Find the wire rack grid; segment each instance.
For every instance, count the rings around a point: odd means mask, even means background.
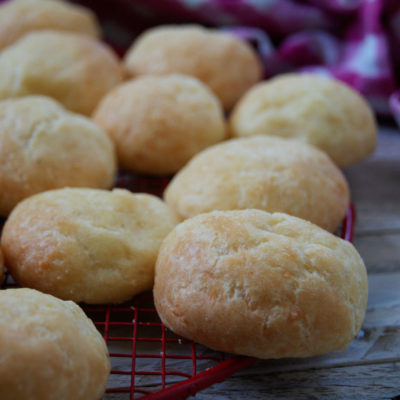
[[[131,302],[119,306],[111,305],[94,306],[85,305],[81,306],[103,336],[109,349],[111,365],[111,373],[103,400],[164,399],[180,399],[185,398],[212,384],[223,380],[238,371],[254,363],[256,359],[249,357],[234,356],[214,351],[176,335],[162,324],[155,309],[151,292],[136,296]],[[161,178],[137,176],[121,171],[116,182],[116,187],[123,188],[136,192],[145,192],[160,196],[169,182],[169,178]],[[350,205],[339,235],[346,240],[352,241],[355,216],[354,208]],[[16,287],[7,271],[2,287]]]

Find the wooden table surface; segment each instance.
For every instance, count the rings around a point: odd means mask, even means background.
[[[400,130],[392,128],[381,128],[378,148],[374,155],[359,165],[348,168],[345,172],[350,184],[353,200],[357,211],[354,244],[363,258],[367,268],[369,277],[369,298],[366,316],[361,332],[347,350],[309,359],[261,361],[221,383],[212,386],[196,395],[197,400],[248,399],[294,399],[298,400],[337,399],[393,399],[400,400]]]

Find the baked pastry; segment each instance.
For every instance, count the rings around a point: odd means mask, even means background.
[[[289,74],[280,76],[260,84],[250,90],[238,103],[231,115],[229,123],[230,134],[234,137],[241,137],[264,134],[294,139],[314,145],[327,153],[337,165],[342,167],[357,163],[372,153],[376,145],[376,125],[372,109],[361,96],[345,84],[330,78],[316,75],[296,74]]]
[[[88,35],[94,37],[100,37],[100,31],[98,23],[94,13],[89,9],[61,1],[47,0],[14,0],[0,5],[0,50],[10,45],[29,32],[46,29],[51,29],[63,31],[69,31]]]
[[[0,285],[2,284],[4,277],[4,261],[1,250],[0,251]]]
[[[93,324],[76,304],[70,301],[66,302],[31,289],[9,289],[0,291],[0,399],[5,400],[27,399],[32,400],[98,400],[104,393],[110,369],[107,347],[102,337]]]
[[[163,74],[179,73],[195,76],[209,86],[219,98],[225,109],[230,109],[243,94],[262,77],[262,71],[261,64],[254,50],[245,42],[235,37],[231,34],[205,28],[195,25],[186,25],[176,26],[172,25],[153,28],[144,33],[135,41],[125,57],[125,65],[129,73],[133,76],[148,74],[165,75]]]
[[[126,190],[115,189],[111,192],[93,189],[70,189],[66,188],[37,194],[19,203],[10,215],[4,226],[1,245],[7,267],[15,281],[21,286],[30,287],[63,299],[89,303],[118,303],[131,299],[135,294],[152,288],[154,277],[154,267],[159,247],[163,239],[176,224],[176,217],[161,200],[154,196],[143,194],[134,194]]]
[[[368,287],[366,270],[362,260],[353,245],[306,221],[281,213],[272,214],[259,210],[235,210],[231,211],[217,211],[196,216],[181,223],[168,235],[162,245],[157,259],[154,292],[155,305],[163,323],[175,333],[217,350],[262,358],[303,357],[325,353],[345,348],[360,329],[366,310]]]
[[[349,191],[347,183],[342,173],[325,154],[312,146],[274,137],[260,136],[233,140],[212,146],[194,157],[173,179],[167,187],[164,196],[167,203],[182,218],[187,218],[197,214],[217,210],[225,210],[255,208],[271,212],[284,212],[310,221],[330,231],[335,231],[345,214],[349,203]]]
[[[101,98],[114,86],[123,80],[123,71],[118,59],[108,46],[95,39],[85,35],[55,31],[39,31],[28,34],[0,53],[0,99],[12,98],[35,94],[40,94],[55,98],[70,110],[87,115],[90,115]]]
[[[116,170],[116,158],[114,146],[106,133],[99,127],[86,117],[69,112],[54,100],[41,96],[29,96],[21,98],[5,100],[0,102],[0,157],[2,161],[0,165],[0,215],[6,216],[18,202],[25,198],[41,191],[68,186],[82,187],[109,188],[113,185],[114,177]]]
[[[134,172],[162,175],[175,173],[195,154],[207,147],[225,138],[225,123],[222,109],[218,100],[208,88],[195,78],[181,75],[169,75],[167,76],[144,76],[121,85],[109,92],[101,102],[94,115],[94,121],[108,133],[115,143],[120,164],[125,168]]]

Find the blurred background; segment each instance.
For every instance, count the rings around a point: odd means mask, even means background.
[[[263,60],[266,79],[279,73],[298,70],[331,75],[347,83],[366,96],[380,117],[390,121],[391,116],[400,111],[398,94],[396,90],[400,85],[400,0],[309,0],[303,1],[285,0],[79,0],[73,2],[90,7],[96,12],[103,26],[105,38],[121,55],[138,34],[150,27],[162,24],[198,23],[211,27],[232,31],[232,33],[248,40],[257,48]]]

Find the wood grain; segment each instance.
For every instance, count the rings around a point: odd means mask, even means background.
[[[334,399],[347,400],[361,399],[366,400],[375,400],[394,399],[400,395],[400,363],[390,363],[334,368],[295,372],[270,373],[265,375],[249,375],[241,377],[232,377],[224,382],[214,385],[196,395],[196,400],[208,400],[255,399],[281,400],[285,399],[308,400]]]

